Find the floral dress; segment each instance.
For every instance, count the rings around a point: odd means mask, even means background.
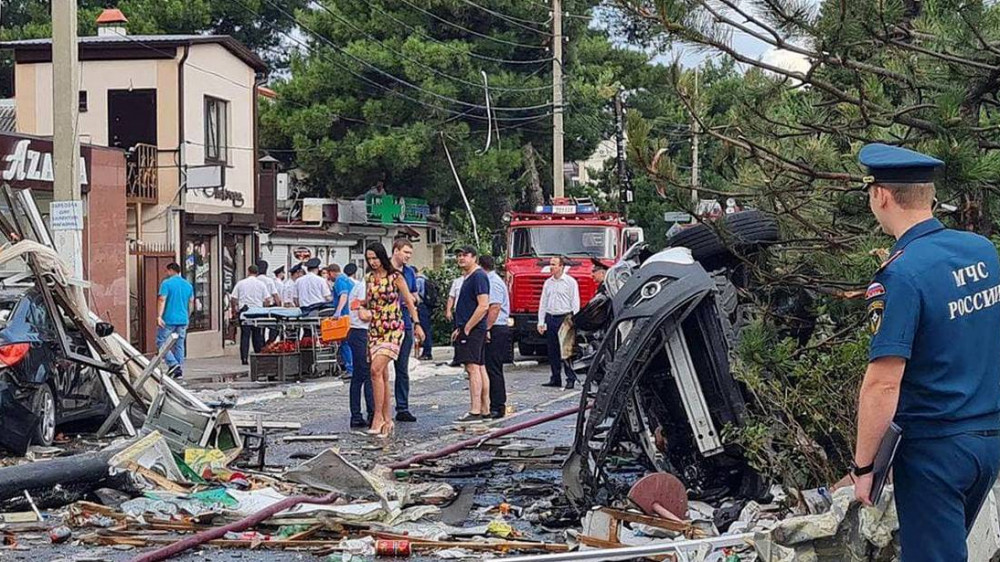
[[[365,278],[366,286],[366,308],[373,313],[368,332],[369,357],[373,358],[379,355],[385,355],[393,360],[397,360],[404,336],[404,325],[400,303],[399,294],[395,284],[401,274],[395,273],[380,278],[373,273],[368,273]]]

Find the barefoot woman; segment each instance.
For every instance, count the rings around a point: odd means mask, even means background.
[[[365,276],[366,288],[366,304],[359,312],[359,318],[370,321],[369,336],[369,351],[375,406],[374,418],[369,433],[387,436],[391,434],[393,427],[388,375],[388,363],[397,359],[404,336],[404,327],[399,295],[403,294],[403,301],[414,319],[417,313],[413,298],[402,275],[394,268],[383,245],[375,242],[366,249],[366,259],[370,272]],[[418,346],[423,338],[423,331],[417,325],[414,336]]]

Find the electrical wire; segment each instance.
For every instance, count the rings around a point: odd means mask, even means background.
[[[270,0],[265,1],[298,25],[301,29],[360,64],[371,69],[371,70],[403,85],[444,101],[467,107],[479,109],[487,109],[483,105],[466,102],[428,90],[387,72],[365,60],[354,55],[325,36],[313,30],[298,20],[294,15],[290,14],[281,7]],[[545,103],[532,106],[516,107],[494,107],[493,110],[506,112],[529,111],[540,109],[547,109],[552,107],[553,103]]]
[[[575,18],[580,19],[589,20],[594,18],[596,16],[590,15],[586,15],[574,14],[564,11],[561,14],[565,17]],[[532,0],[527,0],[527,4],[532,4],[541,8],[547,9],[551,14],[551,6],[547,4],[540,2]]]
[[[497,38],[474,31],[441,17],[415,5],[407,0],[398,0],[414,9],[439,21],[445,24],[475,36],[481,37],[495,42],[526,49],[537,49],[541,50],[546,49],[546,47],[515,42]]]
[[[320,1],[315,2],[325,11],[335,18],[373,41],[377,42],[386,50],[405,60],[428,70],[435,74],[460,83],[478,88],[482,85],[446,73],[426,64],[409,57],[398,51],[387,46],[383,40],[381,40],[358,27],[342,16],[332,11]],[[547,90],[551,90],[551,85],[546,86],[532,87],[493,87],[493,91],[506,92],[533,92]]]
[[[506,59],[493,57],[459,49],[450,43],[438,39],[428,34],[423,30],[415,26],[413,26],[397,18],[388,12],[372,3],[370,0],[360,0],[370,8],[382,14],[393,21],[397,24],[402,26],[413,32],[422,34],[426,39],[439,44],[454,52],[472,57],[478,59],[502,64],[523,65],[545,63],[551,62],[554,58],[550,57],[533,60],[524,60]]]
[[[466,116],[470,119],[485,120],[489,118],[475,115],[471,115],[448,108],[428,103],[388,87],[356,72],[348,66],[331,58],[327,58],[330,62],[359,79],[380,89],[402,98],[429,108],[460,116]],[[274,28],[295,43],[312,53],[317,53],[310,46],[285,31]],[[496,121],[512,122],[519,121],[529,121],[540,116],[513,117],[495,118]],[[310,29],[304,26],[296,19],[280,8],[275,6],[284,14],[306,31],[313,33]],[[259,17],[260,15],[239,0],[229,0],[240,5],[253,14]],[[467,104],[479,108],[483,107],[476,104]],[[542,115],[550,115],[550,112]],[[549,104],[544,107],[552,106]]]
[[[521,19],[498,12],[475,3],[470,0],[460,0],[466,4],[475,7],[489,14],[513,25],[551,38],[554,34],[532,27],[526,24],[537,25],[545,25],[549,22],[544,23]]]

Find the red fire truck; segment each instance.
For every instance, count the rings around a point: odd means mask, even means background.
[[[610,266],[633,244],[642,240],[642,228],[629,226],[617,213],[599,212],[594,204],[566,200],[556,200],[553,205],[540,206],[532,213],[512,213],[508,216],[506,278],[510,295],[514,339],[522,356],[545,356],[545,339],[537,332],[537,313],[543,284],[550,275],[549,260],[552,256],[562,256],[568,259],[568,273],[578,282],[582,307],[592,298],[597,288],[592,276],[592,257]]]

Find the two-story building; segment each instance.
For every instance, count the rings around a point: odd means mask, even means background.
[[[81,141],[100,146],[118,147],[127,151],[128,186],[126,193],[130,253],[128,268],[133,340],[149,352],[154,346],[157,285],[168,262],[177,260],[195,288],[195,305],[189,330],[188,355],[194,357],[221,355],[234,343],[229,332],[228,294],[255,257],[256,233],[264,218],[256,211],[258,196],[257,90],[266,77],[266,63],[230,36],[190,35],[129,35],[125,15],[111,8],[98,17],[98,36],[79,37],[79,133]],[[0,43],[0,48],[14,50],[16,127],[18,133],[45,136],[52,135],[52,55],[50,38]]]

